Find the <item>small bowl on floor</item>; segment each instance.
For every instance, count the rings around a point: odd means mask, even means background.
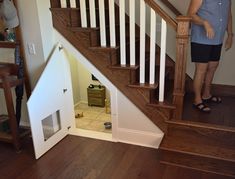
[[[112,123],[110,122],[106,122],[104,123],[105,129],[111,129],[112,127]]]

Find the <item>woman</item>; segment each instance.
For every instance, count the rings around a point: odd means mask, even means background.
[[[195,96],[193,106],[202,112],[210,112],[211,110],[206,103],[208,102],[221,103],[221,98],[211,94],[211,84],[216,70],[219,64],[220,56],[225,33],[227,30],[227,37],[225,45],[226,50],[231,48],[233,39],[232,24],[231,0],[191,0],[191,2],[188,11],[188,15],[192,18],[191,41],[191,52],[192,60],[195,64],[195,71],[193,84]],[[203,83],[204,81],[204,89],[203,87]]]

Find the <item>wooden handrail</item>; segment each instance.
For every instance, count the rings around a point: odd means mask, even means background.
[[[167,14],[155,1],[151,0],[145,0],[146,3],[153,9],[158,13],[156,14],[158,14],[165,20],[167,24],[171,25],[175,30],[176,32],[177,28],[177,21],[176,21]]]
[[[160,0],[163,4],[167,6],[176,16],[179,16],[183,14],[177,9],[176,8],[173,4],[172,6],[172,2],[171,4],[168,0]]]

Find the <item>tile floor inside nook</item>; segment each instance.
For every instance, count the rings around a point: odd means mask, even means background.
[[[81,129],[90,130],[101,132],[110,133],[112,132],[111,129],[105,129],[104,123],[107,122],[111,122],[111,114],[109,113],[106,113],[106,109],[105,107],[88,106],[88,104],[82,103],[78,104],[75,109],[75,114],[78,115],[79,113],[79,117],[76,118],[76,127]],[[83,118],[81,115],[83,112]],[[109,110],[107,111],[107,112],[111,111]]]

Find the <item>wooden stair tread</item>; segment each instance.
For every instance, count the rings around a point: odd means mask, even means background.
[[[192,102],[194,97],[193,93],[186,93],[184,99],[184,100],[183,121],[188,122],[197,123],[201,125],[210,126],[214,126],[217,128],[235,130],[235,120],[233,120],[234,116],[235,107],[234,105],[235,101],[235,97],[231,96],[227,96],[219,95],[222,99],[222,104],[216,105],[217,104],[213,104],[209,105],[212,107],[212,112],[208,114],[205,114],[200,112],[196,110],[192,107]]]
[[[159,155],[161,156],[160,163],[166,164],[169,165],[192,169],[194,170],[201,171],[208,173],[214,173],[220,175],[220,178],[228,178],[224,176],[226,176],[234,178],[235,176],[235,163],[227,160],[223,160],[201,156],[198,156],[185,153],[181,153],[173,151],[163,150],[159,150],[161,154]]]
[[[182,120],[167,120],[166,122],[170,124],[182,125],[192,127],[197,127],[202,128],[215,130],[219,131],[228,132],[235,133],[235,127],[231,127],[218,125],[205,123],[197,122]]]
[[[72,8],[63,8],[61,9],[66,9],[79,10],[82,8],[78,7],[74,7]],[[86,11],[90,11],[91,10],[87,7],[86,6]],[[103,10],[107,11],[110,9],[105,7],[105,9]],[[95,10],[98,11],[99,11],[99,8],[95,7]]]
[[[233,162],[235,162],[235,147],[233,148],[227,148],[227,146],[223,147],[222,147],[218,145],[208,145],[204,143],[203,142],[203,146],[200,142],[201,141],[196,142],[186,138],[182,139],[183,138],[179,139],[180,138],[166,136],[160,146],[160,149],[171,151],[188,154],[197,156],[201,156],[211,158]]]
[[[58,7],[54,7],[49,9],[58,10],[63,10],[61,11],[66,10],[80,10],[80,7],[62,7],[64,8]],[[100,9],[96,7],[95,6],[95,10],[97,11]],[[87,11],[91,10],[87,7],[86,10]],[[110,8],[105,8],[106,11],[110,10],[108,9]]]
[[[151,89],[157,89],[158,87],[158,83],[153,84],[145,83],[132,83],[134,84],[130,84],[127,86],[134,88]]]
[[[109,50],[113,51],[111,50],[115,51],[120,48],[118,47],[120,46],[115,47],[111,47],[105,46],[107,47],[98,46],[96,47],[90,47],[88,48],[94,50],[107,51],[111,51]]]
[[[139,68],[139,65],[132,66],[130,65],[125,65],[115,64],[117,65],[113,65],[109,67],[113,69],[118,69],[131,70],[135,70]]]
[[[92,28],[90,27],[85,27],[87,28],[81,27],[67,27],[72,30],[70,31],[78,32],[76,31],[83,32],[84,31],[85,32],[96,31],[100,29],[99,27]]]
[[[50,10],[55,11],[66,11],[64,10],[69,11],[72,9],[78,9],[76,8],[64,8],[56,7],[52,7],[54,8],[50,8]]]
[[[164,102],[160,102],[157,100],[153,101],[155,102],[149,103],[147,104],[148,106],[157,107],[165,108],[174,110],[175,109],[177,108],[169,102],[165,100]]]

